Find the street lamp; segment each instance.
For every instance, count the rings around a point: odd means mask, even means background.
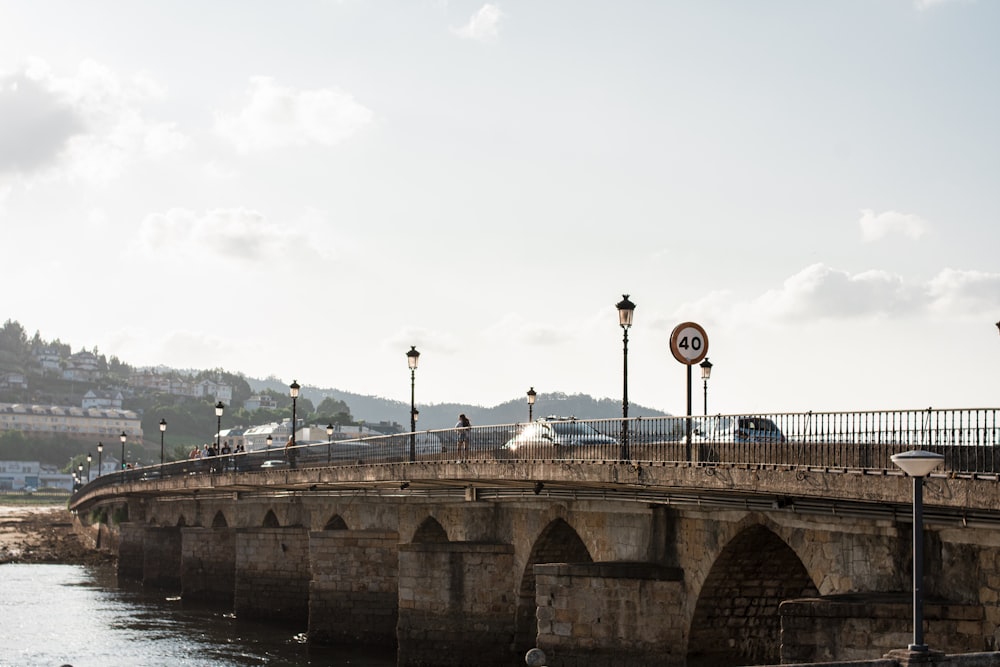
[[[126,470],[125,450],[125,446],[127,439],[127,434],[123,431],[119,437],[122,445],[121,464],[122,470]]]
[[[923,541],[922,493],[923,479],[943,461],[943,455],[921,450],[912,450],[890,456],[891,460],[908,475],[913,478],[913,622],[913,643],[908,646],[910,651],[928,652],[928,647],[923,641],[923,601],[922,597],[923,571]]]
[[[533,406],[536,400],[537,395],[533,387],[530,387],[527,393],[527,399],[529,414],[529,422],[531,422],[533,418]]]
[[[98,477],[103,473],[102,465],[102,461],[103,443],[99,442],[97,447],[98,451]]]
[[[632,324],[635,305],[629,299],[629,295],[623,294],[623,300],[616,305],[619,316],[619,323],[623,330],[623,379],[622,428],[620,460],[629,460],[628,427],[627,421],[628,415],[628,364],[627,360],[628,348],[628,331]]]
[[[267,454],[266,458],[269,458],[269,450],[273,442],[272,434],[268,434],[265,441],[266,445],[266,450]]]
[[[92,456],[88,451],[87,458],[87,483],[91,482],[90,481],[91,475],[91,468]]]
[[[700,364],[701,372],[701,376],[703,380],[704,388],[704,415],[707,416],[707,398],[708,394],[707,387],[707,383],[710,378],[713,365],[706,357]]]
[[[83,464],[81,463],[79,464],[78,465],[78,478],[81,484],[83,483]]]
[[[167,426],[167,421],[162,417],[159,423],[159,428],[161,436],[161,467],[164,463],[164,436]]]
[[[220,453],[221,429],[221,417],[224,412],[225,406],[220,399],[215,406],[215,412],[217,419],[216,455]]]
[[[291,445],[293,448],[296,444],[295,434],[296,430],[296,405],[300,390],[300,386],[294,379],[290,386],[290,395],[292,399],[292,413],[291,436]]]
[[[415,346],[411,346],[411,349],[406,353],[408,365],[411,372],[411,421],[410,442],[409,461],[415,461],[415,436],[417,413],[415,406],[415,370],[417,370],[420,353],[416,350]]]
[[[331,461],[331,455],[332,435],[334,431],[334,426],[329,422],[326,428],[326,432],[328,436],[328,466]]]

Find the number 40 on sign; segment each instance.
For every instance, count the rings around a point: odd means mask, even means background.
[[[699,325],[693,322],[685,322],[676,326],[671,334],[670,345],[672,354],[679,362],[690,366],[699,362],[708,354],[708,339],[704,329]]]

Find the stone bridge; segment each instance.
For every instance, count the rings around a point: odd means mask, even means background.
[[[180,592],[185,600],[210,600],[233,610],[238,617],[258,617],[307,630],[310,643],[397,645],[399,665],[517,665],[530,647],[543,648],[551,665],[732,665],[872,659],[908,645],[911,637],[911,481],[899,471],[783,465],[583,460],[446,460],[444,456],[411,462],[188,474],[87,486],[71,501],[80,530],[97,548],[117,550],[119,575]],[[1000,637],[1000,503],[997,474],[958,474],[946,471],[929,476],[924,484],[926,641],[934,649],[955,653],[997,650]]]

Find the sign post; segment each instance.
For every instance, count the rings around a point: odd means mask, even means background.
[[[700,362],[706,357],[708,350],[708,338],[704,329],[699,325],[693,322],[685,322],[678,325],[673,329],[670,339],[670,348],[675,359],[687,366],[687,412],[686,439],[687,459],[690,463],[692,459],[691,439],[692,435],[692,366]]]

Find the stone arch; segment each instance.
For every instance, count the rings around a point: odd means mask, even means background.
[[[436,519],[432,517],[427,517],[417,528],[412,539],[412,543],[436,543],[449,542],[448,536],[446,531]]]
[[[766,526],[757,524],[744,528],[724,547],[708,572],[695,606],[689,631],[687,667],[724,666],[747,664],[780,664],[781,621],[778,606],[787,599],[819,595],[818,591],[802,562],[792,548]]]
[[[535,645],[537,635],[536,604],[536,584],[533,569],[534,564],[559,562],[572,563],[591,563],[593,559],[585,544],[574,528],[562,518],[556,518],[549,522],[536,539],[529,555],[520,583],[515,622],[515,654],[522,655]]]
[[[211,528],[228,528],[228,523],[224,514],[220,509],[215,514],[212,521]]]
[[[280,523],[278,519],[273,510],[274,509],[269,509],[262,522],[262,526],[268,528],[276,528],[280,527]]]
[[[348,526],[342,517],[338,514],[331,517],[326,523],[323,528],[323,530],[348,530]]]

